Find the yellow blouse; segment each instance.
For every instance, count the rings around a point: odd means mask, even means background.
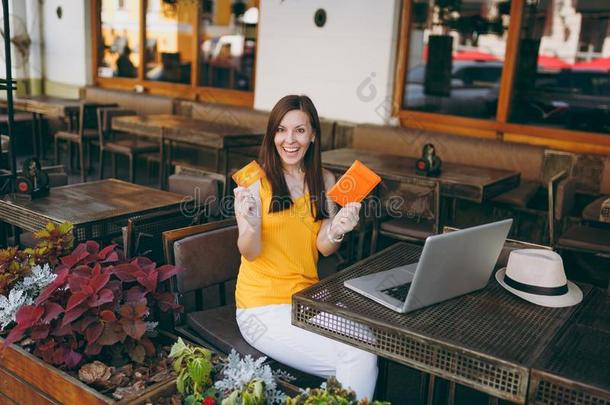
[[[252,262],[242,256],[236,287],[236,307],[241,308],[249,308],[266,305],[291,303],[291,297],[295,293],[318,282],[317,267],[318,253],[316,242],[322,221],[315,221],[310,208],[308,193],[294,200],[290,208],[282,211],[270,213],[268,211],[272,197],[271,186],[267,178],[261,180],[260,194],[262,206],[261,229],[261,253]]]

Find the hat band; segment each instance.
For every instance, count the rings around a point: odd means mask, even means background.
[[[563,295],[568,293],[568,288],[567,283],[561,286],[555,287],[547,287],[535,286],[519,282],[511,278],[505,273],[504,281],[508,286],[526,293],[534,294],[538,295],[555,296]]]

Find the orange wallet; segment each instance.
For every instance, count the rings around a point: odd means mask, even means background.
[[[347,203],[354,202],[361,202],[374,188],[382,180],[379,176],[358,160],[356,160],[346,172],[327,193],[327,196],[338,204],[344,207]]]
[[[245,166],[233,174],[232,177],[238,186],[247,188],[266,175],[263,170],[257,162],[253,160]]]

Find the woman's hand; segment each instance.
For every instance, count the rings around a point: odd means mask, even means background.
[[[353,230],[359,222],[359,212],[361,208],[361,203],[355,202],[347,204],[345,207],[341,208],[332,221],[329,232],[329,236],[336,240],[340,240],[344,234]]]
[[[235,202],[235,215],[238,222],[247,225],[253,229],[260,227],[261,221],[261,216],[260,209],[252,189],[241,187],[234,188]]]

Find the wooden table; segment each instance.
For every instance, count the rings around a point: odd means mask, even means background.
[[[171,208],[179,206],[183,200],[184,196],[114,179],[107,179],[99,181],[76,184],[51,189],[48,196],[32,200],[25,200],[8,195],[0,203],[0,221],[13,225],[27,231],[35,231],[40,229],[50,222],[56,223],[71,222],[74,226],[74,233],[77,243],[90,239],[100,239],[120,232],[120,228],[126,224],[129,217],[165,208]]]
[[[487,288],[406,314],[399,314],[342,286],[345,280],[415,262],[419,259],[421,247],[402,243],[398,243],[294,295],[292,309],[292,323],[299,327],[349,344],[422,371],[503,399],[520,403],[526,402],[530,371],[541,354],[580,306],[564,308],[548,308],[534,305],[513,295],[501,287],[492,276]],[[583,285],[584,305],[591,301],[592,287]]]
[[[202,120],[178,115],[162,114],[140,116],[123,116],[113,118],[112,125],[113,130],[122,131],[142,136],[161,139],[162,143],[166,141],[188,144],[214,150],[216,154],[216,170],[227,176],[228,172],[229,154],[232,149],[260,145],[263,137],[263,128],[257,133],[248,128],[211,121]],[[221,162],[225,162],[222,168]]]
[[[458,164],[449,162],[442,162],[442,173],[437,177],[430,177],[438,179],[442,196],[472,201],[477,203],[481,203],[517,186],[520,181],[520,172]],[[322,162],[324,167],[339,171],[345,171],[355,160],[359,160],[375,172],[385,180],[399,181],[404,178],[418,176],[415,172],[415,166],[416,158],[382,153],[373,151],[352,149],[337,149],[322,152]]]
[[[41,95],[42,96],[22,97],[17,97],[13,98],[13,103],[14,109],[33,113],[32,133],[34,150],[35,157],[40,157],[43,150],[41,143],[42,141],[42,116],[57,118],[67,118],[69,130],[73,128],[77,119],[81,103],[80,100],[58,98],[49,96]],[[7,98],[0,98],[0,107],[7,107]]]
[[[42,95],[43,96],[21,97],[17,97],[13,99],[14,109],[57,118],[67,118],[79,112],[80,104],[80,100],[66,99]],[[0,98],[0,107],[7,107],[7,100],[4,98]]]

